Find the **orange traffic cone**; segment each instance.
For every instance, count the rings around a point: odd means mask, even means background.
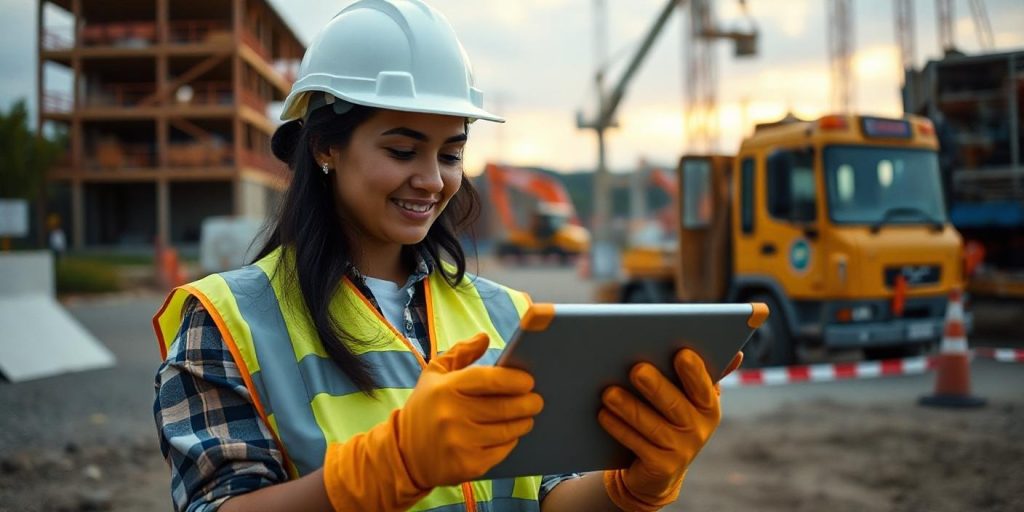
[[[962,408],[983,406],[987,402],[982,398],[970,395],[970,367],[961,291],[955,288],[950,294],[946,316],[944,334],[941,341],[940,352],[936,359],[936,378],[935,391],[933,395],[920,397],[920,405],[944,407],[955,407]]]

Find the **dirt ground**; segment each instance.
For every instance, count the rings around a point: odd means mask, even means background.
[[[718,432],[691,468],[679,502],[666,510],[763,511],[1024,511],[1024,394],[998,383],[1003,392],[986,407],[974,410],[927,409],[906,401],[869,400],[856,403],[806,398],[806,388],[772,388],[771,401],[792,400],[759,416],[726,416]],[[102,300],[92,298],[64,300],[78,319],[118,354],[119,366],[115,369],[63,376],[15,386],[0,382],[0,490],[0,512],[65,511],[170,511],[169,473],[159,452],[150,414],[152,376],[157,363],[149,319],[162,297]],[[972,346],[1024,347],[1019,328],[1023,307],[975,308],[977,336],[972,336]],[[537,300],[568,302],[579,301],[575,274],[555,270],[537,269],[516,274],[492,276],[500,282],[517,282]],[[853,386],[861,394],[887,388],[850,382],[841,387]],[[762,400],[766,393],[745,394],[747,400]]]
[[[854,407],[822,401],[787,406],[769,415],[738,421],[726,420],[690,471],[680,501],[669,510],[852,511],[1021,511],[1024,505],[1024,406],[996,403],[982,409],[967,411],[885,406]],[[42,452],[16,454],[0,461],[0,512],[105,510],[118,511],[169,510],[168,475],[153,443],[147,440],[122,444],[119,448],[66,446]]]

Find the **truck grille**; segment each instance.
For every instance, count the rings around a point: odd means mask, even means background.
[[[886,286],[892,288],[898,275],[904,275],[908,286],[920,286],[938,283],[941,277],[941,267],[937,265],[906,265],[887,267],[884,271],[884,281]]]

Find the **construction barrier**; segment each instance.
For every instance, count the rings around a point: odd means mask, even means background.
[[[972,351],[975,357],[990,359],[1001,362],[1014,363],[1024,363],[1024,350],[1020,349],[1006,348],[977,348]]]
[[[926,406],[959,408],[980,407],[986,404],[985,399],[971,395],[970,374],[970,355],[964,322],[963,298],[961,290],[955,289],[950,294],[946,315],[945,327],[940,346],[940,352],[936,359],[936,376],[933,394],[920,397],[919,403]]]
[[[846,380],[918,375],[935,370],[940,356],[919,356],[910,358],[873,361],[829,363],[783,367],[771,367],[755,369],[741,369],[720,380],[720,387],[725,388],[753,387],[802,383],[826,382]],[[970,350],[971,358],[985,359],[1009,363],[1024,363],[1024,350],[1011,348],[995,348],[986,347]]]
[[[751,369],[741,369],[720,380],[721,388],[751,387],[810,382],[827,382],[844,380],[914,375],[923,374],[933,369],[935,363],[933,358],[924,356],[901,359],[894,359],[878,361],[850,362]]]

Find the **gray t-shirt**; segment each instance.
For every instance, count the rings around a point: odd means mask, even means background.
[[[415,283],[408,283],[400,288],[395,282],[364,276],[364,281],[372,293],[385,318],[396,330],[407,338],[420,354],[425,355],[420,340],[416,339],[413,329],[412,314],[409,308],[414,292]]]

